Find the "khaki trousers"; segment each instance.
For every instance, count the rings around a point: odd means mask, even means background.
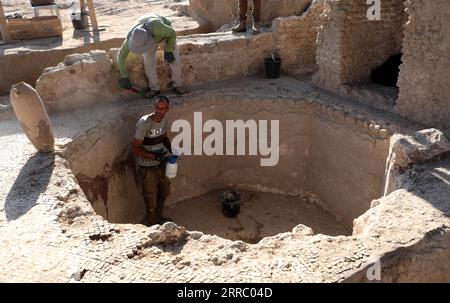
[[[155,44],[153,48],[148,51],[147,53],[143,54],[145,73],[149,82],[149,87],[151,90],[158,91],[160,90],[160,86],[157,71],[157,58],[156,54],[159,45],[164,51],[166,44],[165,42],[161,42],[160,44]],[[176,46],[173,53],[175,58],[175,61],[169,65],[171,72],[171,76],[173,84],[173,87],[179,87],[183,85],[182,76],[182,65],[180,55]]]
[[[160,167],[154,168],[147,168],[139,167],[139,176],[141,184],[146,211],[147,221],[152,225],[157,224],[158,219],[162,217],[163,210],[165,201],[170,192],[170,181],[165,175],[164,166]]]

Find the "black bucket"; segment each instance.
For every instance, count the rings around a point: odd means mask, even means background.
[[[234,218],[238,216],[240,211],[240,207],[241,197],[240,193],[234,190],[232,191],[227,191],[222,193],[221,197],[222,207],[222,211],[225,216],[229,218]]]
[[[73,26],[75,30],[81,30],[89,27],[88,14],[87,12],[83,10],[84,11],[76,11],[72,12],[71,17]]]
[[[270,57],[265,59],[265,63],[266,77],[268,78],[275,79],[280,77],[281,69],[281,58],[274,58]]]

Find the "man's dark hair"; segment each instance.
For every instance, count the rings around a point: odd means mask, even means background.
[[[163,101],[166,102],[169,106],[170,104],[170,100],[168,99],[169,98],[163,95],[159,95],[155,97],[154,100],[154,101],[156,105],[159,101]]]

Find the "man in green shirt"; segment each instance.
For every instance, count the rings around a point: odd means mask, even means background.
[[[150,91],[146,97],[154,97],[160,93],[160,87],[157,72],[157,61],[156,52],[159,45],[164,51],[164,60],[169,64],[171,71],[173,90],[178,94],[182,94],[186,92],[182,80],[182,67],[180,55],[176,47],[176,32],[171,26],[171,22],[167,19],[161,16],[155,15],[146,15],[141,17],[129,32],[126,39],[120,49],[117,60],[121,79],[120,84],[123,88],[128,89],[134,87],[128,77],[125,61],[130,52],[143,55],[144,61],[145,72],[149,82]]]

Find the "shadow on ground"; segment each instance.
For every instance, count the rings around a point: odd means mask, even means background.
[[[31,208],[35,206],[39,198],[40,194],[46,190],[54,168],[55,158],[55,154],[37,154],[33,155],[22,168],[17,178],[7,196],[5,202],[5,209],[6,217],[8,221],[16,220],[28,212]]]

